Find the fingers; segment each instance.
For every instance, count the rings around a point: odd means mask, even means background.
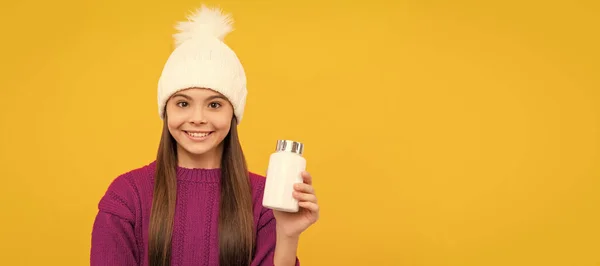
[[[302,201],[304,202],[299,202],[299,206],[307,209],[311,211],[311,212],[318,213],[319,211],[319,205],[313,202]]]
[[[303,183],[298,183],[294,185],[295,192],[296,191],[304,193],[315,194],[314,188],[311,185]]]
[[[301,174],[302,177],[305,184],[313,185],[312,184],[312,177],[307,171],[303,171]]]
[[[303,208],[307,209],[312,212],[318,214],[319,210],[319,206],[317,202],[317,197],[316,197],[314,188],[312,185],[312,177],[307,171],[303,171],[301,175],[304,183],[298,183],[294,185],[294,190],[293,195],[298,201],[299,206]]]
[[[316,195],[307,193],[303,193],[295,191],[293,193],[293,197],[297,199],[300,202],[304,202],[302,201],[317,203],[317,199]]]

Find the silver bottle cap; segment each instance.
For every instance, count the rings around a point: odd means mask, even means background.
[[[276,152],[283,151],[295,153],[301,155],[303,154],[304,145],[302,143],[294,141],[288,140],[277,140]]]

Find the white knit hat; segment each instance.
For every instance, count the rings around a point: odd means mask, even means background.
[[[223,41],[224,37],[233,30],[232,26],[233,20],[229,14],[223,14],[219,8],[209,8],[203,5],[191,14],[186,22],[179,22],[176,27],[180,32],[173,35],[176,47],[168,59],[164,67],[158,83],[158,104],[160,118],[164,119],[165,105],[169,98],[178,91],[194,87],[211,89],[224,95],[232,104],[238,124],[242,121],[247,93],[245,72],[241,63],[233,50],[228,47]]]

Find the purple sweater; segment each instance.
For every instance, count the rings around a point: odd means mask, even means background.
[[[99,203],[99,210],[93,226],[91,253],[91,266],[113,266],[148,265],[148,228],[153,195],[153,185],[156,161],[145,166],[131,171],[117,177],[111,184]],[[214,266],[219,265],[218,222],[220,190],[220,169],[192,169],[177,167],[177,200],[172,239],[171,266],[200,265]],[[265,181],[265,177],[251,173],[250,178],[252,189],[253,206],[256,240],[256,249],[251,266],[272,266],[276,241],[276,222],[272,210],[262,207],[262,200]],[[300,264],[297,258],[296,265]]]

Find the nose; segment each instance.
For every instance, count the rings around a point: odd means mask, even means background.
[[[189,122],[193,124],[205,124],[206,122],[206,117],[203,108],[199,107],[195,107],[192,111],[190,115]]]

